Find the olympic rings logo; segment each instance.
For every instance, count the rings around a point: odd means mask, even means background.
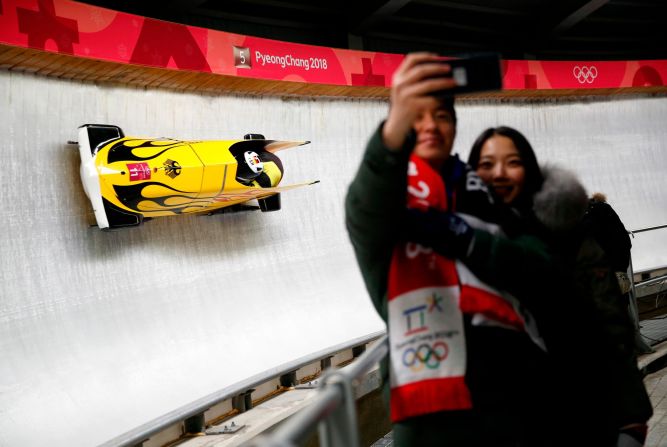
[[[439,367],[440,363],[447,358],[449,351],[447,344],[442,341],[438,341],[431,346],[427,344],[422,344],[415,349],[413,348],[409,348],[404,351],[402,358],[403,364],[415,372],[421,371],[426,367],[430,369],[435,369]]]
[[[573,69],[573,75],[578,81],[578,82],[582,84],[587,83],[591,84],[596,79],[598,75],[598,69],[594,66],[575,66]]]

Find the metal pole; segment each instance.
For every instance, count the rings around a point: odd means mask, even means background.
[[[338,409],[343,401],[343,397],[336,386],[319,390],[317,395],[313,398],[311,403],[278,426],[270,435],[260,435],[248,444],[248,447],[289,447],[299,445],[306,441],[308,436],[314,429],[318,422],[327,418]]]
[[[385,334],[372,348],[365,351],[357,360],[343,370],[332,371],[323,377],[323,387],[336,387],[343,396],[343,403],[328,418],[319,424],[319,438],[321,447],[359,447],[359,438],[355,400],[352,383],[385,357],[388,353],[388,338]]]
[[[385,334],[376,344],[366,351],[353,363],[341,370],[330,370],[322,377],[321,386],[316,396],[312,398],[311,403],[283,423],[269,435],[261,435],[254,438],[247,447],[294,447],[305,441],[307,437],[318,423],[319,440],[321,447],[359,447],[359,440],[353,382],[360,377],[386,356],[388,352],[388,339]]]
[[[630,263],[628,269],[629,276],[631,283],[631,288],[629,292],[629,312],[635,328],[635,347],[640,354],[646,354],[656,352],[653,348],[645,342],[641,334],[641,329],[638,312],[638,307],[636,301],[636,293],[632,260],[632,256],[630,256]]]
[[[318,428],[320,445],[322,447],[359,447],[359,441],[355,402],[351,380],[346,374],[338,373],[332,373],[325,379],[324,386],[336,389],[338,394],[342,397],[342,405],[340,405],[325,419],[321,421]]]

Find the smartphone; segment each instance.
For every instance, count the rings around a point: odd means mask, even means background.
[[[450,65],[451,69],[450,76],[454,78],[458,85],[452,89],[433,92],[432,95],[455,95],[465,93],[499,90],[502,89],[501,61],[498,53],[476,53],[457,58],[444,60],[442,62]]]

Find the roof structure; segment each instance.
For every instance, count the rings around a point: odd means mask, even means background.
[[[404,53],[421,50],[435,51],[441,54],[450,55],[479,51],[497,51],[506,59],[569,60],[627,60],[667,58],[667,3],[663,0],[381,0],[324,2],[305,0],[157,0],[137,2],[133,0],[87,0],[83,2],[154,18],[240,34],[305,44],[391,53]]]

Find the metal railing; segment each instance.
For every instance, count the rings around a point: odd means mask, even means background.
[[[659,226],[643,228],[643,229],[634,230],[627,232],[631,235],[635,235],[634,234],[643,232],[650,231],[658,229],[667,228],[667,225],[659,225]]]
[[[318,392],[309,405],[284,422],[269,435],[260,435],[244,446],[249,447],[295,447],[306,441],[313,431],[317,424],[320,447],[359,447],[359,440],[354,391],[354,382],[359,379],[388,354],[388,337],[385,335],[359,357],[356,361],[342,369],[335,369],[329,370],[323,375]]]
[[[204,412],[225,400],[232,399],[242,393],[280,375],[294,371],[304,366],[327,357],[341,351],[369,343],[384,335],[384,331],[355,338],[345,342],[291,361],[270,370],[260,373],[241,382],[230,386],[159,417],[103,443],[98,447],[127,447],[140,445],[154,435],[176,424],[182,423],[189,418],[201,415],[203,420]]]
[[[630,256],[630,264],[628,268],[628,274],[631,286],[630,293],[630,311],[634,326],[635,326],[637,348],[639,348],[642,353],[651,353],[656,351],[643,339],[640,329],[639,311],[637,301],[637,294],[636,289],[639,284],[634,282],[634,272],[632,260]],[[633,234],[667,228],[667,225],[658,225],[660,226],[649,227],[636,230],[628,231],[628,233],[632,238],[635,235]],[[663,280],[664,276],[659,278],[654,278],[650,281]],[[649,281],[645,281],[640,284],[644,285],[648,285]]]

